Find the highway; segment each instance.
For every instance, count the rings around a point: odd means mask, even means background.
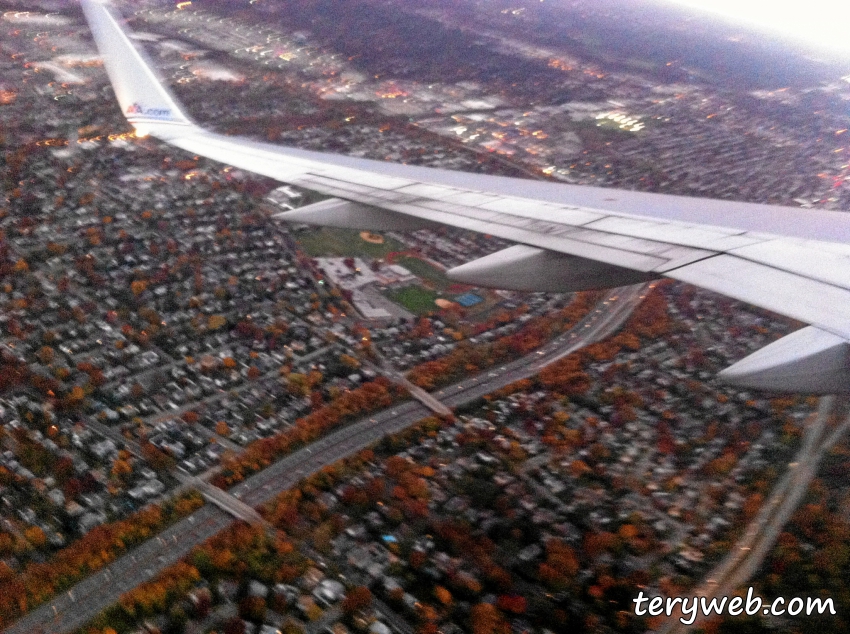
[[[191,552],[193,548],[237,521],[230,513],[242,514],[245,507],[237,509],[230,502],[220,500],[231,513],[216,504],[208,504],[102,569],[34,610],[6,629],[6,634],[65,634],[81,627],[119,599],[122,594],[147,581]],[[418,401],[406,401],[346,426],[283,458],[230,489],[225,497],[232,496],[250,507],[258,507],[317,471],[374,444],[383,437],[402,431],[431,414],[431,410]],[[648,284],[610,290],[592,311],[572,329],[525,357],[431,394],[444,404],[452,407],[468,402],[537,373],[542,367],[585,346],[610,336],[621,326],[648,291]]]
[[[441,402],[450,407],[455,407],[481,397],[512,383],[535,375],[546,366],[588,345],[609,337],[621,327],[654,284],[643,284],[616,289],[607,293],[589,314],[567,332],[560,335],[537,350],[522,358],[469,378],[433,393]]]
[[[817,414],[807,427],[801,448],[765,503],[723,560],[707,574],[704,582],[692,593],[692,597],[704,597],[709,604],[713,598],[731,596],[759,570],[764,559],[769,553],[785,525],[803,499],[823,457],[844,435],[850,426],[849,415],[829,433],[828,424],[836,412],[836,400],[834,396],[820,398]],[[697,627],[703,619],[697,618],[693,624],[686,626],[679,621],[680,614],[676,614],[658,631],[664,634],[682,634]],[[774,597],[764,597],[770,601]]]
[[[46,634],[71,632],[82,627],[102,611],[117,601],[122,594],[147,581],[166,568],[176,563],[191,552],[192,548],[233,524],[236,520],[213,505],[207,505],[116,560],[108,566],[61,593],[14,624],[5,631],[21,634]]]

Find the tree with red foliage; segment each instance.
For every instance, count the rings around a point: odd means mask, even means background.
[[[515,614],[522,614],[526,611],[527,603],[525,597],[518,595],[502,595],[498,597],[496,605],[501,611],[508,612]]]
[[[82,493],[82,486],[81,481],[77,478],[71,478],[64,483],[63,490],[66,500],[71,501],[73,500]]]
[[[427,554],[421,550],[415,549],[410,552],[409,563],[414,570],[418,570],[427,560]]]
[[[371,606],[373,599],[371,591],[366,586],[356,586],[349,591],[341,604],[341,608],[344,613],[350,615],[354,614]]]
[[[257,596],[247,596],[239,604],[239,614],[243,619],[254,622],[262,622],[265,618],[267,608],[265,598]]]
[[[193,615],[199,619],[204,619],[209,615],[212,605],[212,596],[210,590],[207,588],[200,588],[192,593],[190,596],[190,600],[192,604]]]
[[[245,634],[245,623],[241,618],[237,617],[233,617],[226,621],[223,627],[223,634]]]

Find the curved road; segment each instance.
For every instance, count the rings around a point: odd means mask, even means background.
[[[781,533],[782,529],[803,499],[823,457],[844,435],[850,426],[850,415],[827,435],[827,423],[836,413],[836,398],[831,396],[821,398],[816,416],[806,431],[801,447],[787,471],[776,485],[769,499],[763,504],[758,513],[724,559],[706,575],[706,580],[692,593],[693,597],[704,597],[708,604],[716,597],[729,597],[757,572]],[[698,627],[704,618],[697,618],[692,625],[683,625],[679,619],[682,614],[676,614],[659,629],[660,634],[681,634]]]

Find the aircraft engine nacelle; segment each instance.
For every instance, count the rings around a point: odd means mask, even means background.
[[[571,292],[624,286],[657,279],[658,276],[584,258],[524,245],[516,245],[449,270],[446,275],[454,281],[475,286],[524,291]]]
[[[376,231],[410,231],[438,226],[430,221],[358,203],[335,198],[325,200],[289,211],[274,213],[271,218],[294,223],[302,223],[341,228]]]
[[[748,388],[780,392],[823,394],[850,393],[850,342],[843,338],[813,326],[809,326],[790,334],[744,358],[718,374],[718,378],[727,383]]]

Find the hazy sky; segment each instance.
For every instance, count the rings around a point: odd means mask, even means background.
[[[815,45],[844,53],[850,58],[850,0],[670,0],[670,1],[715,12],[739,21],[755,24]]]

